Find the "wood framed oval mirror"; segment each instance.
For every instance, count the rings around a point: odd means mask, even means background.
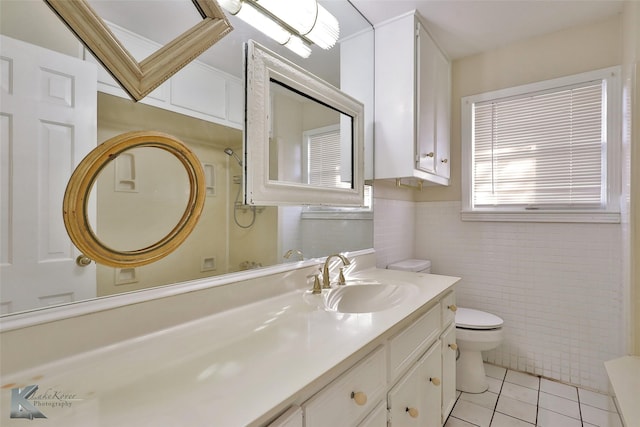
[[[135,267],[149,264],[170,254],[188,237],[197,223],[205,203],[206,189],[204,172],[199,160],[187,146],[175,137],[161,132],[145,131],[134,131],[122,134],[105,141],[87,155],[73,172],[66,189],[63,202],[63,217],[66,230],[75,246],[88,258],[102,264],[114,267]],[[126,151],[146,147],[160,149],[172,154],[183,166],[187,175],[189,186],[186,207],[179,220],[166,235],[154,243],[139,249],[125,250],[111,247],[100,240],[90,223],[88,212],[88,202],[95,183],[101,171],[108,165]]]

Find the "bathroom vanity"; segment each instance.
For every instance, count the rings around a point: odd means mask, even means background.
[[[220,426],[379,426],[442,425],[455,398],[454,285],[459,278],[372,268],[374,253],[358,256],[343,288],[386,285],[391,293],[380,299],[357,292],[358,300],[348,301],[348,291],[341,297],[344,305],[336,304],[326,290],[320,295],[310,294],[312,278],[319,265],[306,262],[285,272],[193,292],[190,299],[211,301],[211,314],[126,339],[109,342],[109,336],[127,334],[109,328],[109,315],[116,325],[117,309],[66,320],[74,328],[93,324],[92,316],[100,316],[103,327],[93,341],[101,345],[54,360],[41,357],[42,363],[7,372],[7,367],[21,365],[8,359],[2,378],[2,414],[10,413],[11,388],[39,385],[35,396],[47,393],[71,395],[63,407],[39,406],[46,418],[39,423],[48,426],[86,426],[89,420],[100,426],[170,425],[175,426],[211,425]],[[170,319],[174,310],[188,310],[183,301],[169,298],[140,304],[131,322],[151,322],[164,311]],[[14,355],[30,347],[23,339],[43,331],[23,331],[22,349],[15,349]],[[2,344],[18,343],[19,329],[4,334],[15,334]],[[2,420],[8,427],[23,421],[6,417]],[[376,305],[385,300],[391,301],[388,307]],[[47,324],[30,328],[48,328]]]

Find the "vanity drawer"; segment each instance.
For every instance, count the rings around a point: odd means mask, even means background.
[[[379,403],[377,407],[357,426],[359,427],[387,427],[387,405],[385,401]]]
[[[385,376],[385,354],[383,346],[379,348],[349,370],[343,374],[304,404],[305,420],[305,427],[349,426],[353,426],[377,405],[384,395],[386,385]]]
[[[437,304],[404,330],[389,340],[389,382],[395,380],[404,371],[439,337],[441,329],[441,311],[440,304]]]
[[[457,309],[455,302],[455,294],[453,291],[444,296],[441,301],[442,311],[442,326],[445,327],[450,323],[455,320],[455,312]]]

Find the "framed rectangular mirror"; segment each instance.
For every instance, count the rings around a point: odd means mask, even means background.
[[[363,104],[312,74],[254,42],[250,41],[245,45],[246,65],[245,72],[246,110],[245,150],[247,161],[252,167],[246,169],[246,203],[253,205],[280,205],[285,204],[362,206],[364,198],[364,111]]]
[[[193,5],[201,15],[202,20],[148,57],[140,62],[135,59],[86,0],[69,1],[65,0],[44,0],[93,54],[134,100],[139,101],[170,77],[230,32],[232,28],[223,12],[214,0],[192,0]]]

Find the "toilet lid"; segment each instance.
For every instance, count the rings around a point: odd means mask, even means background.
[[[493,329],[501,327],[503,324],[503,320],[499,317],[483,311],[472,309],[459,307],[455,314],[455,319],[456,327],[460,327],[470,329]]]
[[[395,270],[407,271],[416,272],[420,272],[427,269],[431,267],[431,260],[411,259],[405,260],[389,264],[386,269]]]

